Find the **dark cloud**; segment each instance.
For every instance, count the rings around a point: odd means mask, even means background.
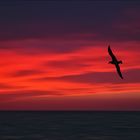
[[[29,39],[25,40],[7,41],[2,41],[0,47],[0,49],[5,50],[15,51],[22,54],[36,54],[51,53],[65,53],[74,51],[79,49],[80,48],[84,48],[86,44],[87,45],[92,45],[96,43],[91,42],[87,42],[87,40],[75,40],[77,41],[68,40],[64,38],[59,40],[60,39],[45,39],[41,38],[43,39]]]
[[[42,70],[21,70],[17,71],[12,74],[11,75],[11,76],[16,77],[20,77],[29,76],[36,75],[44,72],[40,71]]]
[[[72,60],[68,60],[56,61],[51,61],[44,63],[44,66],[55,67],[55,68],[66,69],[64,68],[71,69],[76,69],[81,67],[85,67],[89,65],[85,63],[87,62],[85,61],[84,63],[81,58],[81,61],[77,59],[70,59]]]
[[[114,33],[118,39],[118,40],[122,41],[120,40],[134,40],[139,41],[140,39],[140,17],[138,13],[140,13],[140,8],[138,4],[137,6],[127,7],[123,10],[121,15],[119,16],[121,17],[116,18],[116,21],[115,19],[112,25],[113,28],[111,29],[115,31]]]
[[[76,75],[70,75],[58,77],[47,77],[34,79],[36,82],[36,80],[38,81],[51,80],[66,81],[80,83],[87,83],[91,84],[98,83],[116,83],[120,84],[125,83],[140,83],[140,78],[139,80],[140,75],[139,71],[140,71],[139,69],[136,69],[132,70],[122,71],[124,78],[123,80],[119,77],[116,71],[112,72],[95,72],[87,73]]]
[[[0,84],[0,89],[9,89],[13,88],[13,87],[7,84],[1,83]]]
[[[4,83],[0,83],[0,88],[1,90],[5,90],[18,89],[24,89],[26,87],[24,86],[17,86]]]
[[[25,99],[34,97],[47,96],[57,96],[64,95],[58,91],[55,91],[51,90],[53,91],[37,90],[20,90],[18,91],[7,91],[0,94],[1,103],[2,102],[18,100],[25,100],[23,99],[27,98]]]
[[[72,34],[92,34],[89,37],[85,36],[86,40],[113,40],[118,39],[122,40],[133,39],[139,39],[138,36],[133,36],[129,34],[115,30],[112,26],[116,23],[116,19],[121,22],[123,18],[127,20],[125,15],[123,15],[124,10],[128,8],[134,9],[139,7],[139,2],[116,2],[110,1],[106,3],[87,1],[89,2],[63,2],[65,1],[57,2],[43,1],[39,2],[26,2],[20,1],[22,2],[12,3],[10,4],[2,2],[0,6],[1,25],[0,28],[1,32],[0,33],[0,40],[26,39],[31,38],[56,38],[79,39],[83,39],[82,35],[81,37]],[[139,15],[135,11],[134,15]],[[94,33],[97,36],[92,36]],[[126,24],[124,22],[121,24]],[[128,24],[129,24],[129,22],[126,22]]]

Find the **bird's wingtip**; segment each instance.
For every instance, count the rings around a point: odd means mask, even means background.
[[[108,45],[108,50],[110,50],[110,45]]]
[[[122,77],[121,75],[121,79],[125,79]]]

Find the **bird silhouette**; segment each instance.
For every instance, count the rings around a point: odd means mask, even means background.
[[[108,52],[112,59],[113,60],[108,62],[111,64],[114,64],[116,68],[117,72],[122,79],[123,79],[123,78],[120,68],[119,64],[122,64],[122,61],[118,61],[114,54],[113,53],[109,45],[108,48]]]

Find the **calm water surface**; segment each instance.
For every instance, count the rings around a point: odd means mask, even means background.
[[[35,111],[33,112],[0,112],[0,140],[140,140],[140,112],[40,112]]]

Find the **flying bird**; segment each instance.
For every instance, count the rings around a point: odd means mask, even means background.
[[[113,60],[108,62],[111,64],[114,64],[116,68],[117,72],[122,79],[123,79],[123,78],[120,68],[119,64],[122,64],[122,61],[118,61],[114,54],[113,53],[109,45],[108,48],[108,52],[112,59]]]

